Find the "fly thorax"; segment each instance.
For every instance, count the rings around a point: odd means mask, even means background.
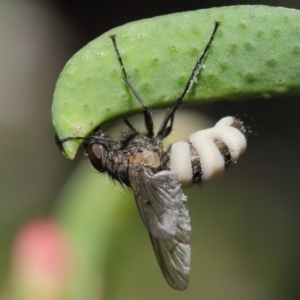
[[[138,152],[133,155],[129,158],[129,162],[132,163],[138,164],[149,167],[152,169],[156,169],[160,167],[160,158],[158,153],[153,151],[151,151],[145,150],[147,151]]]
[[[124,183],[129,186],[128,168],[130,163],[138,164],[142,166],[150,167],[153,171],[160,169],[160,159],[162,151],[159,141],[152,139],[146,136],[138,135],[126,141],[126,139],[114,147],[115,148],[108,153],[106,163],[107,171],[111,177]]]

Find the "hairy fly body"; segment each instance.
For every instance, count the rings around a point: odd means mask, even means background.
[[[188,142],[176,142],[167,150],[163,150],[163,140],[172,130],[174,114],[183,101],[185,96],[197,80],[197,76],[219,27],[219,22],[216,22],[210,38],[195,66],[181,95],[167,111],[158,131],[155,135],[151,112],[133,86],[128,76],[119,52],[115,35],[110,36],[127,85],[143,108],[146,130],[146,134],[140,134],[126,119],[125,121],[130,130],[124,132],[120,140],[112,139],[99,129],[88,137],[71,137],[57,141],[60,147],[65,140],[76,139],[83,139],[86,153],[93,167],[102,173],[107,173],[112,178],[129,187],[133,190],[140,215],[149,233],[154,251],[164,277],[171,287],[177,290],[183,290],[187,288],[189,279],[191,251],[190,247],[191,229],[189,213],[185,203],[186,199],[181,187],[188,187],[194,183],[207,182],[220,175],[229,164],[236,161],[246,148],[245,128],[240,120],[232,117],[223,118],[212,128],[199,131],[191,135]]]

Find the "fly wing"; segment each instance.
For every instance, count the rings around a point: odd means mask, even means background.
[[[189,213],[185,204],[186,198],[182,191],[176,175],[171,171],[161,171],[155,174],[150,168],[136,164],[130,164],[129,169],[129,178],[131,186],[133,189],[140,214],[147,229],[159,264],[162,272],[166,280],[172,288],[179,290],[184,290],[188,285],[190,266],[191,249],[190,248],[191,230]]]
[[[179,221],[177,225],[176,233],[172,239],[166,240],[160,240],[154,237],[150,233],[150,237],[156,257],[160,266],[162,272],[166,280],[171,287],[177,290],[185,290],[188,285],[190,268],[191,250],[190,243],[191,235],[191,231],[190,220],[188,210],[184,204],[183,205],[180,210]]]
[[[168,239],[176,235],[177,225],[179,221],[180,208],[186,200],[186,197],[183,193],[180,185],[175,174],[171,171],[161,171],[155,174],[153,172],[150,168],[139,164],[129,164],[129,178],[130,184],[134,192],[136,201],[141,217],[149,233],[156,238],[161,239]]]

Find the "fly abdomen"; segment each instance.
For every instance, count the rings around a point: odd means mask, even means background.
[[[246,149],[246,129],[241,121],[233,117],[226,117],[217,122],[213,128],[198,131],[190,135],[189,142],[180,141],[173,144],[169,149],[165,156],[165,161],[167,168],[171,169],[177,176],[183,188],[191,186],[193,183],[198,182],[206,183],[223,174],[227,166],[236,162],[241,155]]]

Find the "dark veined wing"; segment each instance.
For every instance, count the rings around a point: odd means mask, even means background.
[[[179,290],[187,289],[189,277],[191,251],[190,246],[191,232],[190,219],[187,207],[185,206],[186,197],[183,193],[176,176],[172,171],[161,171],[154,174],[150,168],[142,166],[138,164],[130,164],[129,169],[129,179],[134,192],[137,204],[140,214],[147,229],[159,264],[162,272],[166,280],[172,288]]]
[[[179,219],[179,213],[181,205],[186,201],[186,197],[183,193],[180,185],[175,174],[171,171],[161,171],[155,174],[153,172],[150,168],[139,164],[133,163],[129,165],[129,180],[135,195],[135,197],[140,214],[147,229],[153,236],[159,239],[168,239],[172,237],[176,234],[177,226]]]
[[[177,290],[185,290],[188,285],[190,268],[191,252],[190,242],[191,236],[191,230],[189,214],[187,209],[184,204],[180,212],[179,221],[177,227],[176,233],[174,237],[168,240],[160,240],[154,237],[150,233],[150,238],[159,264],[162,272],[166,280],[171,287]]]

